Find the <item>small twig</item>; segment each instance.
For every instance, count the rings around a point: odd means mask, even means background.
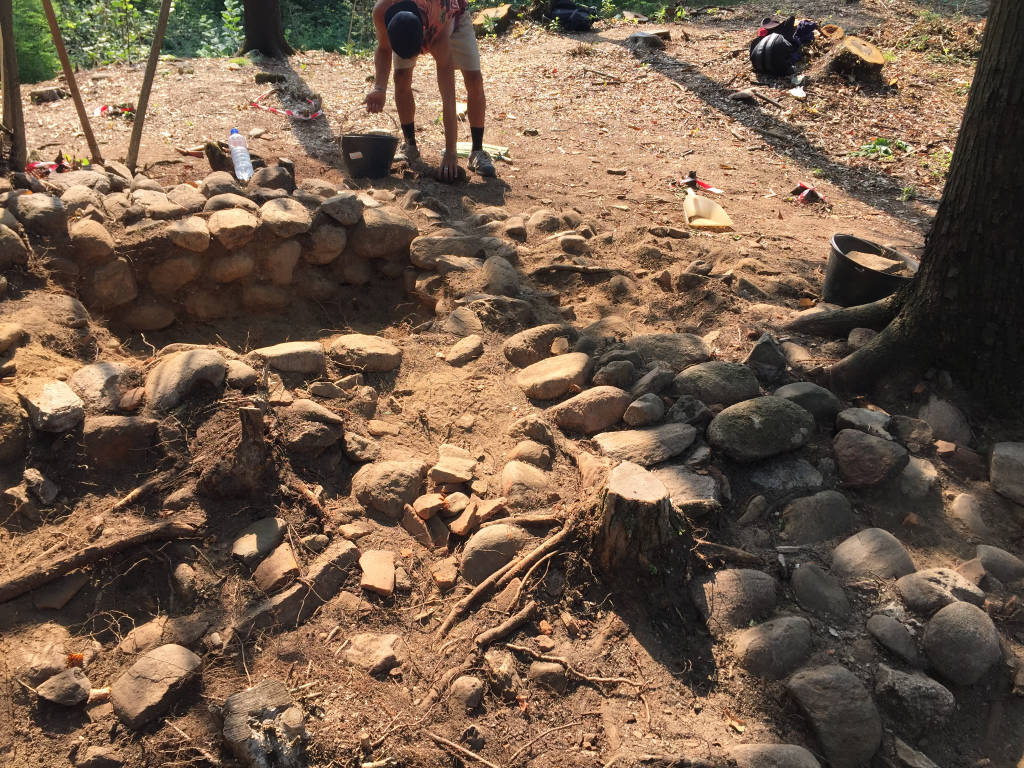
[[[589,73],[597,75],[606,79],[607,80],[614,81],[621,83],[623,79],[617,76],[600,71],[592,68],[584,67],[583,70],[584,73]]]
[[[480,763],[491,768],[501,768],[477,754],[449,740],[427,731],[423,732],[438,745],[450,750],[460,756]]]
[[[582,725],[583,720],[578,720],[550,728],[541,733],[518,750],[513,754],[509,761],[511,764],[515,764],[519,755],[527,751],[538,741],[550,734],[558,731]]]
[[[538,607],[536,601],[531,600],[524,608],[499,625],[478,635],[475,639],[476,646],[483,648],[516,630],[531,619]]]
[[[785,109],[784,105],[776,100],[764,95],[755,89],[750,89],[750,91],[754,96],[783,110]]]
[[[252,682],[246,661],[244,645],[239,635],[235,633],[235,637],[239,644],[243,669],[247,678],[247,683],[248,687],[252,688]]]

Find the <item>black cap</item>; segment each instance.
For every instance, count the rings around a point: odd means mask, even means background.
[[[385,22],[389,42],[393,51],[401,58],[412,58],[418,55],[421,51],[424,36],[423,23],[418,7],[413,0],[401,0],[388,8],[385,17]]]

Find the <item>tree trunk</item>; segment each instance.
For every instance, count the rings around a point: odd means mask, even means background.
[[[3,123],[10,132],[8,138],[11,143],[10,169],[14,171],[24,171],[27,158],[27,152],[16,50],[13,27],[13,11],[12,0],[0,0],[0,37],[2,37],[2,65],[0,69],[3,91]]]
[[[1016,0],[994,0],[944,193],[926,243],[922,265],[897,318],[872,342],[832,368],[833,383],[850,390],[863,388],[894,363],[912,360],[949,369],[956,381],[993,407],[1021,410],[1020,382],[1024,377],[1024,300],[1024,260],[1021,249],[1021,228],[1024,194],[1020,176],[1024,167],[1024,35],[1024,4]]]
[[[270,58],[286,58],[295,52],[285,39],[281,13],[280,0],[243,0],[244,12],[244,27],[245,37],[240,54],[255,50]]]

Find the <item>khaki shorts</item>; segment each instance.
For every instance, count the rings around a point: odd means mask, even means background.
[[[459,17],[455,30],[450,34],[450,43],[454,67],[462,71],[479,72],[481,68],[480,56],[472,21],[466,13]],[[402,58],[393,53],[393,66],[396,71],[413,68],[418,57]]]

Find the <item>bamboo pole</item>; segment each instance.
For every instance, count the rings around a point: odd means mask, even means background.
[[[92,163],[103,164],[103,158],[89,121],[88,117],[63,40],[51,0],[42,0],[43,7],[51,33],[68,87],[78,115],[91,154]]]
[[[171,0],[162,0],[160,14],[153,41],[136,110],[126,161],[126,166],[134,173],[136,168],[144,121],[151,89],[168,20]]]
[[[23,113],[13,28],[13,9],[12,0],[0,0],[0,43],[2,43],[2,60],[3,112],[4,125],[9,129],[12,143],[10,162],[11,169],[15,171],[24,171],[27,158],[27,151]]]

